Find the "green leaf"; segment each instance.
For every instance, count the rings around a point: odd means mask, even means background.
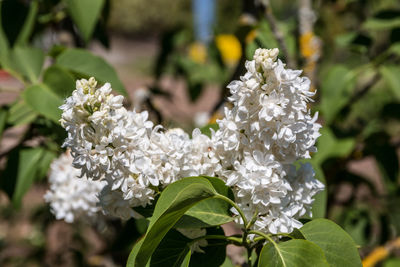
[[[221,266],[219,267],[235,267],[229,257],[227,256],[225,259],[225,260]]]
[[[56,65],[53,65],[45,70],[43,77],[43,83],[47,85],[50,89],[60,97],[64,99],[72,94],[72,93],[75,88],[75,81],[73,75],[61,67]]]
[[[189,251],[186,255],[183,261],[182,262],[181,267],[188,267],[190,263],[191,256],[191,252],[189,249]]]
[[[327,204],[327,200],[328,196],[327,195],[327,190],[325,186],[325,189],[321,192],[320,192],[314,197],[314,201],[312,205],[312,218],[324,218],[326,214]],[[325,177],[323,172],[320,166],[312,163],[313,167],[315,171],[315,177],[320,181],[326,186],[327,185]]]
[[[217,199],[207,199],[197,204],[188,210],[180,220],[176,223],[176,227],[181,228],[201,228],[220,225],[227,223],[234,220],[232,216],[229,211],[230,205],[223,200]]]
[[[181,266],[185,259],[190,261],[190,256],[191,252],[188,244],[191,240],[175,230],[170,230],[165,236],[157,248],[151,256],[150,265],[152,267],[162,267],[166,266],[177,267]],[[186,259],[188,254],[189,254],[189,259]]]
[[[17,180],[15,190],[13,196],[13,204],[18,207],[19,207],[23,196],[28,190],[32,184],[36,176],[39,162],[43,154],[44,150],[41,148],[34,148],[30,149],[24,149],[20,151],[18,171]]]
[[[225,240],[215,239],[207,239],[208,246],[202,247],[201,248],[205,253],[194,252],[191,256],[189,267],[201,267],[205,266],[210,267],[220,267],[226,259],[226,247],[227,243]],[[207,228],[207,235],[224,235],[224,232],[221,227],[215,227],[211,228]]]
[[[56,60],[56,64],[69,70],[88,77],[91,76],[95,77],[97,80],[104,83],[107,82],[111,83],[114,90],[123,95],[127,96],[126,91],[122,83],[119,79],[113,67],[108,64],[105,60],[100,57],[94,55],[85,50],[81,49],[68,49],[59,55]]]
[[[72,19],[77,26],[86,44],[90,39],[93,33],[95,27],[99,18],[104,5],[105,0],[66,0],[67,5],[69,13]]]
[[[24,47],[18,46],[13,49],[11,57],[12,61],[12,68],[18,72],[24,75],[30,82],[35,83],[37,82],[41,72],[45,57],[44,53],[42,49],[31,47]]]
[[[134,244],[134,245],[129,255],[127,262],[126,267],[134,267],[136,266],[135,263],[137,255],[141,247],[144,240],[144,238],[143,238],[139,240]],[[150,260],[145,266],[147,267],[150,266]]]
[[[351,236],[355,243],[362,246],[366,245],[370,237],[371,236],[365,233],[369,233],[370,223],[373,220],[368,213],[368,211],[364,211],[359,208],[351,209],[347,208],[346,210],[341,212],[344,218],[341,224],[345,231]]]
[[[211,130],[209,129],[214,129],[212,130],[217,131],[219,129],[219,125],[216,123],[211,123],[213,124],[209,124],[201,128],[200,129],[201,133],[207,135],[209,137],[211,137]]]
[[[391,258],[387,260],[383,263],[383,267],[396,267],[400,266],[400,259],[396,258]]]
[[[40,180],[46,178],[51,162],[57,157],[57,153],[54,152],[49,150],[44,150],[43,154],[38,164],[38,168],[37,179]]]
[[[2,108],[0,108],[0,140],[1,142],[1,138],[7,121],[8,113],[9,113],[6,109]]]
[[[300,230],[306,239],[316,244],[324,251],[326,259],[331,267],[354,266],[362,266],[360,257],[356,247],[356,245],[352,239],[345,231],[332,221],[325,219],[316,219],[305,224]]]
[[[45,149],[39,148],[24,148],[22,149],[16,149],[11,152],[8,159],[6,169],[2,174],[1,181],[1,186],[6,192],[12,200],[12,202],[15,207],[19,207],[22,199],[24,195],[28,190],[32,184],[37,175],[38,165]]]
[[[35,0],[30,2],[30,8],[21,30],[18,36],[16,41],[16,45],[26,45],[33,31],[36,20],[36,17],[38,13],[39,8],[38,1],[35,1]]]
[[[156,266],[174,266],[172,265],[161,265],[166,262],[172,263],[175,262],[176,256],[174,253],[175,252],[180,255],[181,249],[185,249],[187,243],[180,243],[175,235],[179,234],[181,238],[185,239],[187,241],[191,241],[185,237],[178,232],[174,230],[173,234],[168,233],[168,238],[164,244],[160,244],[159,248],[160,250],[158,256],[152,255],[158,259],[154,262],[148,261],[145,267]],[[126,267],[135,267],[135,260],[142,244],[144,239],[142,238],[135,243],[128,258]],[[186,249],[187,253],[181,261],[181,265],[176,265],[183,267],[188,267],[190,262],[191,254],[190,249]],[[168,254],[168,242],[171,242],[171,247],[172,252]],[[171,259],[166,259],[165,257],[160,259],[165,251],[166,255]],[[157,262],[159,260],[162,262]]]
[[[389,30],[393,28],[400,27],[400,18],[389,19],[385,19],[371,18],[372,19],[368,19],[367,21],[363,23],[362,27],[367,30],[374,30],[376,31]]]
[[[337,139],[332,132],[329,127],[324,127],[320,130],[321,135],[318,140],[317,146],[319,151],[312,156],[312,161],[316,164],[320,166],[324,163],[324,161],[330,158],[337,157],[347,157],[351,153],[353,149],[355,144],[355,140],[353,138],[349,138]]]
[[[6,122],[15,126],[26,124],[30,123],[31,122],[36,118],[38,114],[28,105],[25,103],[24,99],[20,99],[20,100],[12,105],[9,111],[9,114]]]
[[[400,67],[395,65],[385,65],[380,68],[380,72],[384,80],[390,88],[397,99],[398,100],[400,100]]]
[[[189,244],[192,240],[184,236],[178,231],[171,229],[163,239],[153,254],[151,255],[150,266],[153,267],[176,266],[177,267],[181,266],[200,267],[204,266],[211,267],[219,267],[226,260],[226,248],[227,242],[224,240],[207,239],[208,245],[200,248],[205,252],[203,253],[194,251],[192,254]],[[223,229],[219,227],[217,228],[208,228],[206,235],[224,235]]]
[[[37,84],[39,85],[34,85],[27,88],[23,93],[24,99],[29,106],[40,114],[52,120],[57,123],[59,123],[59,118],[60,120],[62,111],[58,108],[63,104],[63,100],[59,97],[44,84]]]
[[[320,109],[326,122],[326,124],[330,124],[335,118],[338,113],[346,104],[349,100],[351,96],[351,89],[354,88],[356,80],[355,72],[350,70],[348,67],[341,65],[334,65],[329,71],[327,75],[320,80],[322,81],[321,88],[321,98]]]
[[[328,263],[321,248],[309,241],[300,239],[294,239],[286,242],[282,242],[278,244],[267,243],[262,249],[259,258],[259,262],[258,266],[267,267],[301,267],[308,266],[329,267]],[[345,266],[353,266],[351,265],[342,265]]]
[[[136,262],[137,266],[143,266],[146,264],[160,242],[167,233],[184,214],[188,210],[193,206],[203,200],[212,198],[219,195],[211,182],[207,178],[201,177],[189,177],[178,181],[166,187],[158,200],[146,234],[142,245],[136,258]]]
[[[400,56],[400,43],[395,43],[391,45],[389,49],[390,52],[396,54],[394,55]]]
[[[2,0],[4,1],[0,1],[2,7],[1,14],[3,23],[2,28],[9,43],[11,48],[14,46],[19,35],[23,29],[24,25],[29,13],[29,5],[31,1],[28,2],[24,1],[6,0]]]
[[[0,63],[3,68],[5,68],[9,63],[9,43],[7,38],[3,29],[2,20],[2,4],[0,1]]]
[[[177,222],[175,226],[179,228],[201,228],[220,225],[230,222],[234,219],[230,212],[230,205],[226,201],[219,199],[208,199],[198,203],[188,210],[182,218]],[[214,177],[210,177],[202,176],[211,182],[216,191],[220,194],[228,197],[233,200],[234,198],[232,190],[228,187],[227,187],[223,181]]]

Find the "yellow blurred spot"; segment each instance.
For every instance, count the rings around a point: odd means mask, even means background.
[[[313,39],[314,39],[314,35],[313,32],[308,32],[300,36],[300,47],[301,53],[303,57],[308,58],[312,57],[316,51],[316,47],[312,44],[314,44]]]
[[[234,35],[226,34],[217,35],[215,39],[216,45],[221,54],[223,62],[227,65],[235,65],[239,60],[241,56],[241,45],[239,41]]]
[[[104,257],[100,255],[93,255],[88,258],[88,263],[93,266],[102,266],[104,262]]]
[[[222,119],[223,117],[221,113],[217,111],[218,112],[215,112],[209,120],[208,124],[212,124],[217,123],[215,122],[219,119]]]
[[[384,259],[393,251],[400,248],[400,237],[397,237],[396,239],[387,243],[383,246],[380,246],[374,249],[370,254],[366,256],[362,262],[363,266],[364,267],[374,267],[378,263]]]
[[[245,42],[248,44],[252,42],[253,42],[257,35],[257,31],[258,30],[254,29],[250,31],[245,38]]]
[[[374,267],[376,264],[377,263],[387,257],[389,253],[387,249],[384,247],[378,247],[375,249],[362,261],[363,267]]]
[[[189,57],[194,61],[198,63],[202,64],[206,62],[207,54],[207,50],[206,46],[203,43],[197,42],[193,43],[189,46]]]

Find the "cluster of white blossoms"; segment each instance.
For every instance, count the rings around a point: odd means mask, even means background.
[[[310,152],[316,152],[314,144],[319,135],[320,124],[316,123],[317,113],[313,118],[307,105],[314,93],[310,91],[310,82],[308,78],[300,77],[301,71],[285,69],[283,63],[277,59],[278,49],[256,49],[253,61],[247,61],[245,66],[247,70],[246,74],[238,81],[231,82],[228,86],[231,93],[230,101],[232,108],[225,108],[225,115],[223,119],[218,121],[219,129],[212,138],[216,140],[215,149],[220,160],[221,168],[217,173],[234,191],[236,201],[249,220],[256,214],[259,214],[253,228],[272,233],[290,233],[294,228],[298,228],[302,225],[297,219],[306,214],[310,214],[310,210],[313,196],[323,189],[323,184],[314,178],[314,173],[310,164],[304,164],[297,168],[295,164],[298,159],[310,158]]]
[[[61,123],[68,133],[64,146],[70,148],[74,167],[79,168],[88,179],[105,181],[105,186],[100,194],[99,204],[106,214],[126,219],[137,215],[131,208],[150,204],[157,193],[169,184],[184,177],[201,175],[218,176],[233,189],[236,201],[249,220],[257,213],[257,219],[253,227],[258,230],[271,233],[288,232],[302,225],[297,219],[304,215],[309,214],[314,195],[323,189],[323,184],[314,178],[314,173],[310,164],[296,164],[298,160],[310,157],[310,152],[316,152],[314,144],[319,135],[320,124],[316,123],[317,113],[313,118],[307,105],[314,93],[310,91],[310,81],[306,78],[300,77],[301,71],[285,69],[283,63],[277,59],[278,49],[257,49],[253,60],[246,62],[247,73],[238,81],[233,81],[229,86],[231,93],[229,100],[231,107],[225,109],[225,117],[218,122],[220,130],[213,132],[211,138],[201,133],[199,129],[194,130],[191,138],[181,129],[166,130],[160,125],[155,126],[149,121],[147,112],[128,111],[122,105],[123,97],[111,94],[111,88],[108,83],[100,88],[96,88],[97,84],[94,78],[78,80],[76,89],[61,107],[63,111]],[[238,223],[244,223],[238,218]]]
[[[72,166],[72,158],[68,152],[63,154],[58,158],[53,161],[50,167],[49,178],[50,187],[44,197],[46,202],[50,204],[51,210],[57,219],[62,219],[69,223],[76,221],[91,222],[89,223],[97,222],[97,224],[102,217],[101,208],[97,205],[99,201],[98,195],[105,185],[105,182],[89,180],[85,177],[80,177],[80,171]]]
[[[100,195],[100,205],[106,214],[126,219],[136,216],[131,207],[145,206],[151,203],[156,192],[161,190],[167,185],[183,177],[201,175],[213,175],[218,168],[219,161],[210,149],[211,140],[197,129],[193,131],[192,138],[181,129],[164,130],[160,125],[154,126],[152,122],[148,120],[148,115],[146,111],[140,113],[126,110],[122,105],[123,97],[111,94],[111,87],[108,83],[97,89],[97,83],[93,78],[76,81],[76,88],[71,97],[67,98],[65,104],[60,107],[63,111],[61,123],[69,134],[63,145],[69,148],[74,159],[73,166],[81,170],[82,174],[93,180],[103,179],[107,183]]]

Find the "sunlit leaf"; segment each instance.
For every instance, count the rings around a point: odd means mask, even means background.
[[[23,93],[24,100],[31,108],[40,114],[54,121],[54,122],[59,123],[61,116],[62,111],[58,108],[63,104],[63,100],[52,91],[46,85],[42,84],[37,84],[39,85],[34,85],[27,88],[25,90]]]
[[[352,89],[355,84],[355,73],[351,70],[345,66],[341,65],[333,65],[326,76],[321,79],[320,93],[321,97],[320,109],[327,124],[329,124],[333,121],[340,110],[346,105],[350,98],[352,94]]]
[[[277,244],[267,243],[262,249],[259,258],[259,262],[258,266],[269,267],[300,267],[309,266],[328,267],[330,266],[326,260],[324,253],[320,247],[313,243],[309,241],[300,239],[295,239],[285,242],[281,242]]]
[[[22,149],[16,149],[12,151],[9,155],[6,167],[4,171],[1,175],[1,186],[4,191],[8,194],[12,201],[15,207],[20,207],[22,199],[24,195],[28,190],[37,176],[38,164],[43,154],[44,150],[43,148],[24,148]]]
[[[327,127],[323,127],[320,131],[321,135],[318,140],[317,146],[319,151],[312,156],[312,161],[319,165],[320,165],[326,160],[330,158],[339,157],[346,157],[351,153],[353,149],[356,141],[352,138],[346,138],[340,139],[336,138],[331,130]]]
[[[85,42],[88,42],[92,35],[97,22],[100,16],[105,0],[66,0],[68,10],[70,15],[77,26]]]
[[[108,64],[105,60],[100,57],[96,56],[85,50],[81,49],[68,49],[59,55],[56,60],[56,64],[62,67],[71,71],[87,77],[93,76],[99,81],[104,83],[109,82],[114,90],[121,94],[126,96],[127,94],[123,85],[112,66]]]
[[[348,266],[361,267],[361,260],[355,244],[351,237],[341,228],[332,221],[325,219],[316,219],[305,224],[300,230],[306,239],[316,244],[324,251],[326,259],[330,265],[328,266],[337,267]]]
[[[7,119],[7,123],[8,123],[15,126],[20,125],[27,124],[31,122],[37,117],[38,113],[33,110],[24,100],[25,99],[21,99],[15,103],[10,107],[9,114]]]
[[[182,218],[177,222],[175,226],[181,228],[198,228],[214,226],[221,225],[229,222],[234,219],[230,211],[230,205],[226,202],[222,200],[218,199],[208,199],[198,203],[188,210]],[[211,182],[218,193],[227,196],[233,200],[234,199],[233,194],[230,188],[226,186],[224,182],[218,178],[210,177],[204,177]]]
[[[400,266],[400,259],[398,258],[389,258],[391,259],[387,259],[386,262],[385,260],[382,266],[385,267],[396,267]]]
[[[139,266],[143,266],[146,264],[156,248],[166,234],[184,214],[188,210],[193,206],[203,200],[213,198],[219,194],[210,181],[203,177],[189,177],[178,181],[166,187],[158,200],[146,234],[142,245],[136,258],[136,263]]]
[[[75,81],[73,76],[67,71],[60,67],[56,65],[52,65],[51,67],[47,68],[43,75],[43,83],[47,85],[53,92],[63,99],[64,99],[72,94],[72,92],[75,88]]]
[[[380,68],[380,72],[385,81],[392,91],[396,97],[400,102],[400,67],[395,65],[385,65]]]
[[[367,30],[372,30],[376,31],[387,30],[398,27],[400,27],[400,18],[388,19],[370,18],[364,23],[363,23],[362,27]]]
[[[30,2],[29,12],[28,13],[21,30],[18,35],[16,42],[16,45],[25,45],[28,43],[29,39],[32,34],[36,20],[36,17],[39,10],[39,6],[38,1],[35,0]]]
[[[43,50],[39,48],[31,47],[24,47],[18,46],[13,49],[12,54],[12,68],[25,76],[30,82],[35,83],[38,81],[42,68],[44,61],[45,56]]]

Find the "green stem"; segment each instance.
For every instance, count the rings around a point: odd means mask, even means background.
[[[271,236],[260,231],[255,230],[251,230],[247,233],[251,234],[255,234],[260,236],[266,239],[275,245],[276,245],[276,243],[271,237]]]
[[[247,257],[248,265],[251,266],[252,266],[252,262],[251,259],[252,261],[251,257],[252,251],[251,247],[247,247]]]
[[[237,210],[243,221],[243,225],[246,227],[248,224],[248,222],[244,214],[240,208],[238,207],[236,203],[227,197],[223,196],[224,195],[217,194],[215,197],[223,200],[227,202]]]
[[[253,216],[246,226],[246,229],[250,229],[252,227],[256,220],[258,215],[258,210],[256,207],[256,210]]]
[[[254,238],[253,241],[255,243],[259,242],[257,241],[265,240],[265,237],[261,236]]]
[[[286,233],[268,234],[266,234],[260,231],[254,230],[252,230],[247,233],[249,233],[258,235],[261,237],[257,237],[252,241],[256,242],[259,241],[263,239],[268,239],[268,241],[271,236],[284,236],[293,239],[295,239],[296,238],[291,235]]]

